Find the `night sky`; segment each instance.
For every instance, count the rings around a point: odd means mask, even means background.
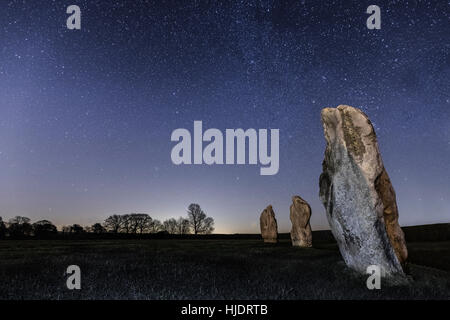
[[[289,210],[292,195],[298,194],[312,205],[312,230],[328,228],[325,212],[318,196],[318,183],[325,145],[320,118],[320,109],[345,104],[361,108],[373,121],[385,165],[397,194],[401,226],[450,221],[450,3],[446,1],[196,1],[63,1],[1,0],[0,5],[0,214],[5,220],[19,214],[35,220],[46,218],[58,225],[77,223],[87,225],[104,220],[108,215],[143,212],[161,220],[186,215],[186,208],[191,202],[199,203],[207,214],[215,218],[217,233],[259,232],[259,214],[269,204],[273,205],[281,231],[290,231]],[[171,132],[179,127],[193,131],[193,120],[202,120],[204,128],[280,129],[280,167],[277,176],[260,176],[259,165],[173,165],[169,155],[175,143],[170,141]],[[68,30],[66,8],[73,3],[81,7],[81,30]],[[371,3],[381,7],[381,30],[368,30],[366,9]]]

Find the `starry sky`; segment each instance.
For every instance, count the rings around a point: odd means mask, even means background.
[[[58,225],[77,223],[88,225],[104,220],[110,214],[145,212],[157,219],[184,216],[189,203],[199,203],[207,214],[215,218],[217,233],[259,232],[259,215],[268,204],[272,204],[278,220],[279,231],[286,232],[290,230],[289,211],[292,195],[299,194],[312,205],[312,230],[328,229],[325,212],[318,196],[318,183],[325,144],[320,118],[320,109],[345,104],[361,108],[373,121],[385,165],[397,193],[401,225],[450,222],[450,4],[446,1],[272,1],[169,1],[1,0],[0,5],[0,215],[6,219],[20,214],[35,220],[46,218]],[[173,165],[170,156],[172,131],[178,128],[193,130],[193,120],[202,120],[204,129],[211,128],[276,128],[280,129],[280,167],[277,176],[260,176],[259,165]],[[381,7],[381,30],[368,30],[366,9],[372,3]],[[81,30],[68,30],[66,8],[74,3],[81,8]]]

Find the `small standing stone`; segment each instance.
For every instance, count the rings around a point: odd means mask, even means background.
[[[292,245],[302,247],[312,247],[312,232],[310,224],[311,210],[310,205],[303,199],[299,196],[293,196],[292,200],[293,202],[290,208],[290,219],[292,223],[291,235]]]
[[[264,242],[272,243],[276,243],[278,238],[277,226],[277,222],[275,216],[275,214],[271,205],[270,205],[265,209],[262,211],[260,218],[260,225],[262,238],[264,239]]]

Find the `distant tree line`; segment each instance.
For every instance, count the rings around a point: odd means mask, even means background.
[[[128,234],[132,235],[147,234],[172,234],[176,235],[199,234],[211,234],[214,230],[214,219],[207,216],[198,204],[192,204],[188,206],[187,217],[171,218],[162,222],[145,213],[135,213],[119,215],[112,215],[105,219],[104,223],[96,223],[91,226],[83,226],[76,224],[62,227],[59,232],[57,228],[53,223],[47,220],[40,220],[34,223],[27,217],[17,216],[6,222],[0,216],[0,239],[9,238],[19,239],[32,237],[37,238],[52,238],[58,235],[77,235],[89,233],[94,234]]]

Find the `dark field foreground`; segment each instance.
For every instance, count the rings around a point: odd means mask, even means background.
[[[381,290],[370,291],[366,287],[366,277],[356,275],[345,267],[335,244],[322,244],[310,249],[292,248],[289,240],[283,240],[278,244],[265,244],[260,240],[111,240],[65,241],[61,240],[47,241],[0,241],[0,299],[450,299],[450,241],[435,242],[409,243],[411,277],[415,280],[408,286],[390,286],[383,282]],[[69,291],[66,287],[66,267],[73,264],[81,266],[82,290]]]

